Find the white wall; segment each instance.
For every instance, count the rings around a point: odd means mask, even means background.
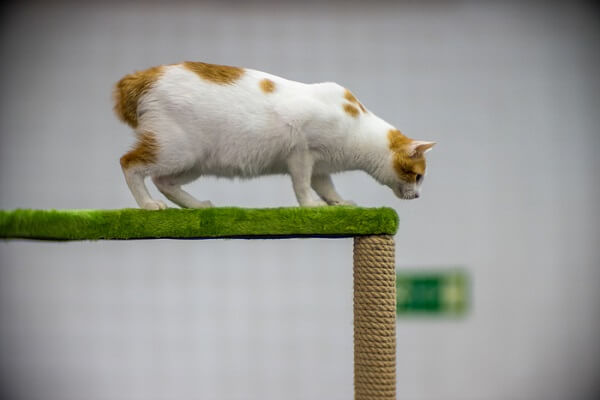
[[[135,206],[121,175],[118,160],[134,139],[112,114],[111,85],[126,73],[156,64],[194,60],[251,67],[305,82],[334,80],[352,89],[365,105],[412,137],[440,142],[429,157],[429,172],[421,200],[403,203],[362,173],[347,173],[336,178],[341,193],[365,206],[394,206],[402,221],[396,238],[398,268],[465,265],[473,278],[473,310],[464,320],[400,319],[398,325],[398,398],[405,399],[584,399],[594,397],[600,372],[600,295],[598,190],[600,101],[597,9],[581,5],[432,2],[421,4],[342,2],[321,6],[215,4],[118,2],[85,6],[65,3],[12,6],[2,16],[0,43],[0,208],[118,208]],[[0,242],[0,376],[14,399],[345,399],[352,398],[351,240],[292,240],[288,241],[148,241],[104,243]],[[245,182],[206,179],[190,185],[191,191],[218,204],[258,207],[296,205],[287,177],[275,177]]]

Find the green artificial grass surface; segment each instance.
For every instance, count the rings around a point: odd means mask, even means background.
[[[98,240],[167,238],[190,239],[213,238],[281,238],[304,237],[349,237],[362,235],[395,234],[398,226],[398,216],[392,208],[367,208],[343,206],[327,206],[329,207],[305,208],[298,207],[257,209],[247,208],[169,209],[157,211],[150,211],[139,209],[94,210],[41,210],[19,209],[11,211],[0,210],[0,238],[9,239],[69,240]]]

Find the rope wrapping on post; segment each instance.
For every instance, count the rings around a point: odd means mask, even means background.
[[[354,238],[354,389],[356,400],[396,400],[396,293],[395,270],[395,247],[393,235],[374,235],[372,236],[358,236]]]

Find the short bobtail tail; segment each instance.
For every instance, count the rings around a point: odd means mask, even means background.
[[[159,78],[163,71],[163,66],[158,66],[126,75],[115,85],[113,93],[114,105],[114,110],[119,119],[134,128],[138,126],[138,116],[137,109],[140,99],[154,84]]]

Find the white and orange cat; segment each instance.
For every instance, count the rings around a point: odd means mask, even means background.
[[[145,178],[150,176],[160,192],[177,205],[188,208],[212,207],[211,201],[200,201],[180,187],[202,176],[237,177],[246,178],[272,174],[289,174],[298,203],[302,206],[341,205],[354,203],[345,200],[337,193],[331,179],[331,174],[351,170],[364,170],[382,184],[389,186],[399,198],[417,199],[426,167],[424,155],[435,143],[410,139],[365,108],[350,91],[335,83],[304,84],[255,70],[196,62],[185,62],[180,64],[155,67],[128,75],[117,83],[114,92],[115,110],[119,118],[135,130],[138,140],[134,148],[120,159],[126,181],[138,205],[143,208],[153,210],[166,208],[166,204],[151,197],[144,183]],[[313,189],[321,199],[313,197]]]

